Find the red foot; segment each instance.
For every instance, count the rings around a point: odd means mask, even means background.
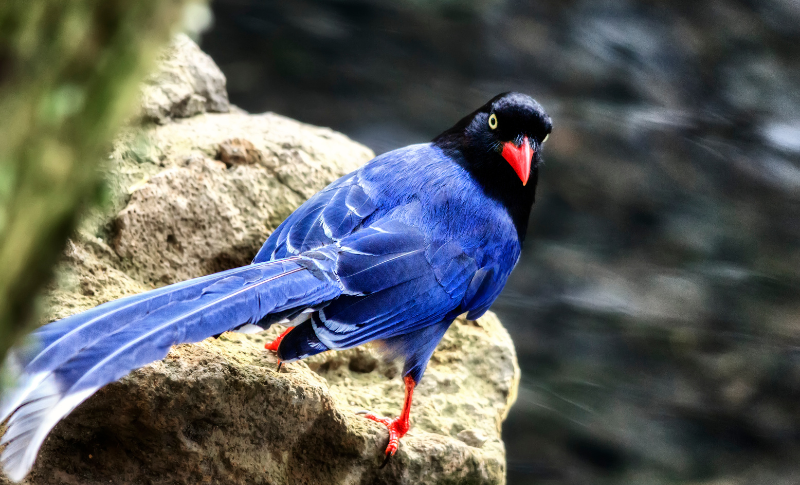
[[[399,446],[399,441],[407,432],[409,428],[408,420],[403,420],[401,416],[392,420],[392,419],[377,416],[372,413],[367,413],[362,416],[368,419],[375,421],[384,425],[388,428],[389,434],[389,442],[385,452],[387,459],[395,454]]]
[[[295,327],[289,327],[283,332],[273,341],[265,345],[265,349],[272,351],[277,352],[279,346],[284,337]]]
[[[381,468],[386,465],[391,458],[397,451],[399,447],[399,441],[408,431],[410,426],[409,423],[411,402],[414,388],[416,383],[409,375],[404,378],[406,390],[403,410],[401,414],[398,418],[392,419],[377,416],[373,413],[366,411],[362,411],[357,414],[361,414],[366,418],[384,425],[388,428],[389,434],[389,442],[385,452],[385,459]]]

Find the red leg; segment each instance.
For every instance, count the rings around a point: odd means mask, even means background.
[[[409,376],[404,377],[405,389],[405,398],[403,408],[400,416],[392,420],[384,417],[380,417],[370,412],[364,411],[358,413],[364,415],[365,418],[372,420],[385,425],[389,431],[389,442],[385,452],[386,457],[384,466],[388,461],[396,452],[399,446],[399,440],[406,434],[410,427],[409,422],[412,397],[416,382]]]
[[[265,349],[277,352],[279,346],[282,340],[294,327],[288,327],[285,331],[280,334],[276,339],[269,343],[265,344]]]

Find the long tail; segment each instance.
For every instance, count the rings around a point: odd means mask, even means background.
[[[4,471],[11,480],[20,481],[27,475],[45,438],[58,422],[101,387],[148,363],[164,358],[172,345],[194,342],[246,325],[263,321],[266,316],[298,308],[315,307],[338,296],[342,291],[338,282],[319,271],[310,271],[302,256],[275,261],[259,263],[172,285],[145,293],[106,303],[86,312],[46,325],[33,334],[32,343],[24,348],[13,351],[5,365],[17,377],[17,385],[0,400],[0,424],[9,417],[7,430],[0,443],[7,445],[0,459]]]

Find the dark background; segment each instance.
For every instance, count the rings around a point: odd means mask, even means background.
[[[531,94],[545,106],[554,120],[554,132],[545,146],[539,193],[523,258],[494,308],[513,335],[524,376],[519,399],[504,427],[510,483],[601,483],[800,484],[800,19],[798,0],[736,1],[590,1],[320,0],[315,1],[215,0],[213,27],[202,37],[202,46],[226,72],[231,101],[250,112],[274,111],[313,124],[333,127],[379,152],[430,139],[500,91],[516,90]]]

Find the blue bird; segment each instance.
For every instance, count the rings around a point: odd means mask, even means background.
[[[288,363],[328,350],[344,349],[379,340],[390,354],[404,359],[405,404],[399,417],[393,420],[368,413],[364,417],[386,425],[390,433],[384,464],[398,450],[399,440],[408,431],[412,395],[434,350],[453,320],[465,312],[470,320],[480,317],[499,295],[518,259],[534,199],[542,146],[552,128],[551,120],[534,98],[518,93],[503,93],[489,101],[429,143],[408,146],[384,154],[333,183],[309,199],[272,233],[251,264],[113,301],[41,327],[33,335],[32,344],[13,350],[6,364],[19,379],[0,401],[0,423],[8,419],[0,462],[9,479],[21,481],[33,465],[41,445],[55,424],[101,387],[150,362],[164,358],[173,345],[199,341],[225,332],[286,322],[290,328],[267,347]]]

